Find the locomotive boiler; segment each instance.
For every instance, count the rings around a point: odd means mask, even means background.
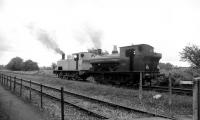
[[[145,44],[137,44],[139,45],[135,45],[120,47],[120,52],[117,51],[117,47],[115,45],[112,54],[103,54],[101,49],[94,49],[90,50],[87,52],[83,52],[75,53],[65,59],[63,54],[62,60],[57,61],[57,67],[53,72],[59,77],[69,79],[80,80],[84,80],[95,81],[99,83],[109,84],[126,85],[133,85],[138,83],[139,81],[139,73],[143,71],[143,77],[146,78],[154,78],[159,72],[159,66],[158,66],[160,58],[161,60],[162,55],[159,53],[155,53],[153,47],[149,45]]]

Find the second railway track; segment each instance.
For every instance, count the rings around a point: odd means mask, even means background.
[[[188,89],[178,88],[172,88],[172,93],[176,94],[187,95],[192,95],[193,92],[192,89]],[[160,92],[169,92],[169,88],[168,87],[156,86],[143,86],[143,89],[148,90],[152,90]]]

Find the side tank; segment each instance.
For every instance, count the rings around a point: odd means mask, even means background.
[[[93,54],[92,53],[84,52],[79,52],[81,53],[76,53],[71,56],[68,56],[67,59],[64,59],[57,61],[57,66],[56,70],[72,71],[80,71],[89,70],[91,67],[90,61],[89,61],[91,58]]]
[[[140,45],[136,45],[120,47],[120,51],[119,55],[118,52],[113,52],[113,54],[100,56],[96,56],[92,58],[91,58],[90,62],[92,65],[92,71],[97,71],[102,72],[106,71],[129,72],[159,72],[159,66],[158,68],[159,61],[161,58],[162,57],[160,53],[156,53],[155,54],[154,49],[152,46],[145,44],[138,44]]]

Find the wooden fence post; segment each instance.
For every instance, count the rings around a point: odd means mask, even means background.
[[[0,74],[0,79],[2,84],[2,74]]]
[[[141,101],[142,97],[142,72],[140,72],[140,76],[139,87],[139,98]]]
[[[1,81],[3,85],[3,73],[1,76]]]
[[[14,78],[14,91],[15,93],[16,83],[16,78]]]
[[[5,85],[5,81],[6,79],[4,74],[4,76],[4,87]]]
[[[7,80],[7,76],[5,74],[5,85],[6,87]]]
[[[43,95],[43,91],[42,88],[43,90],[43,85],[41,83],[40,87],[40,91],[41,99],[41,108],[43,108],[43,98],[41,97],[43,97],[42,93]]]
[[[3,86],[5,82],[4,83],[5,77],[3,74]]]
[[[4,87],[6,84],[6,76],[4,74]]]
[[[64,100],[63,91],[63,87],[61,87],[61,120],[64,120]]]
[[[4,84],[4,73],[2,76],[2,84]]]
[[[7,86],[7,75],[5,78],[5,86]]]
[[[199,120],[200,118],[200,77],[196,77],[198,78],[194,78],[193,83],[194,84],[193,87],[193,120]]]
[[[2,84],[4,84],[4,74],[2,74]]]
[[[2,86],[3,84],[3,79],[4,77],[2,73],[2,75]]]
[[[4,81],[4,75],[2,73],[2,86],[4,83],[3,79]]]
[[[10,75],[10,90],[12,90],[12,79]]]
[[[3,75],[3,79],[2,77],[3,83],[4,86],[4,73]]]
[[[8,87],[8,75],[6,78],[6,87]]]
[[[31,89],[32,91],[31,84],[31,80],[28,82],[30,82],[30,86],[29,89],[30,87],[29,93],[29,97],[31,101]]]
[[[22,96],[22,77],[20,80],[20,96]],[[15,78],[16,78],[16,77],[15,76]]]
[[[3,74],[1,74],[1,84],[3,84]]]
[[[0,79],[2,84],[2,74],[0,74]]]
[[[2,82],[2,86],[3,84],[3,73],[2,76],[2,80],[1,78]]]
[[[168,77],[169,82],[169,86],[168,84],[169,90],[169,99],[168,104],[169,102],[169,108],[170,114],[171,116],[171,112],[172,102],[172,84],[171,77],[171,73],[169,73],[169,79]]]
[[[6,78],[4,74],[3,77],[3,85],[5,85]]]
[[[2,79],[2,83],[4,86],[4,75],[1,77],[3,77]]]

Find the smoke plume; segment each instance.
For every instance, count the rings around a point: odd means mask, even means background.
[[[76,37],[75,35],[77,41],[81,44],[87,44],[91,42],[94,48],[96,49],[100,49],[102,44],[101,41],[102,35],[102,31],[94,29],[91,27],[89,27],[88,25],[81,31],[76,33]]]
[[[48,32],[42,29],[35,28],[35,27],[31,25],[27,27],[31,30],[31,32],[37,37],[37,41],[38,40],[49,49],[51,49],[55,51],[57,53],[62,54],[64,53],[59,47],[55,40],[50,36]]]
[[[100,50],[102,43],[101,45],[102,32],[100,30],[96,30],[89,28],[87,28],[87,32],[89,37],[93,44],[95,48],[99,48]]]

